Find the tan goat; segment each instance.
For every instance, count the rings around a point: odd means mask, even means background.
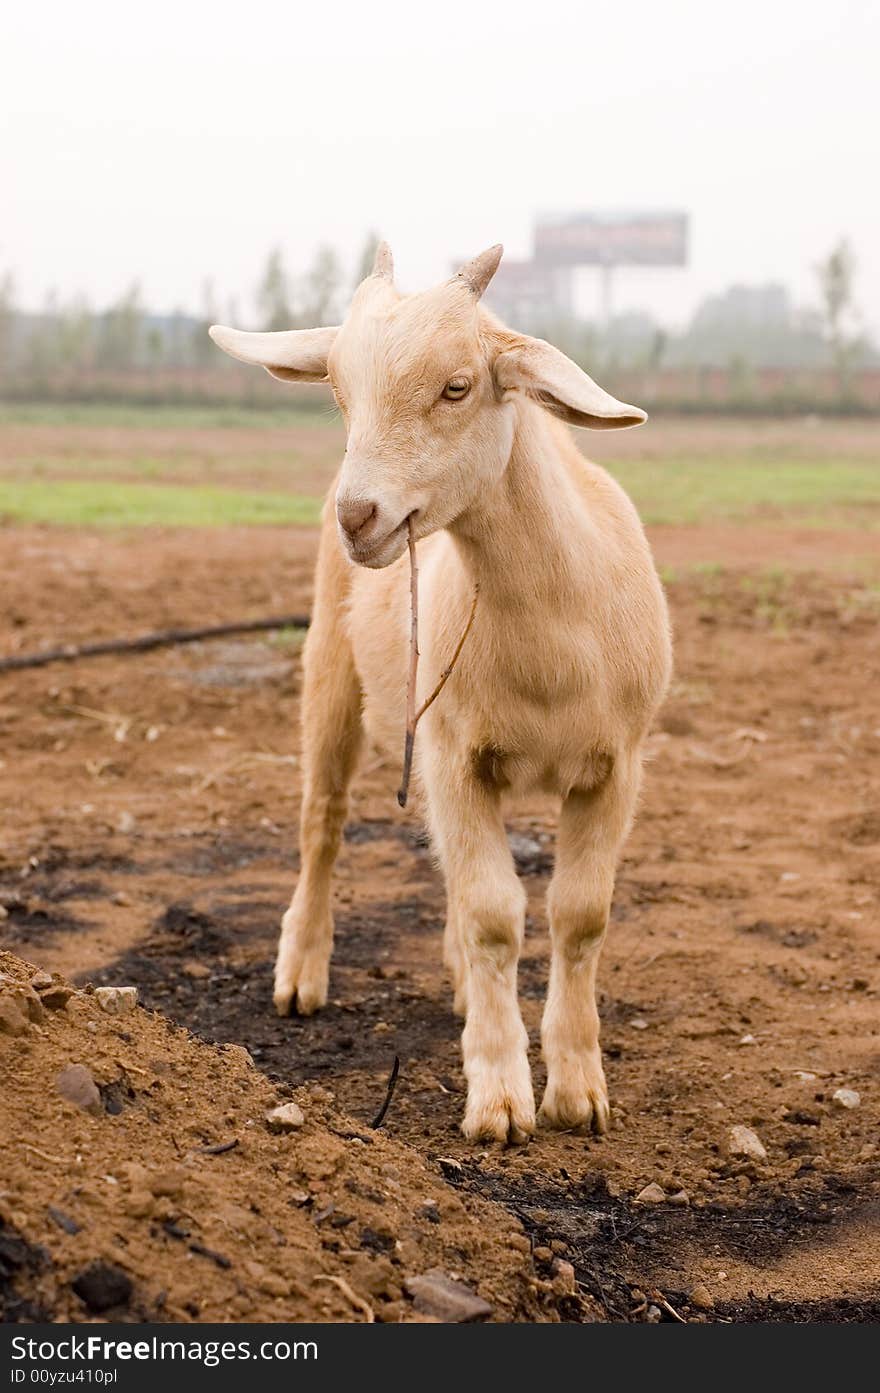
[[[618,854],[631,823],[640,783],[641,747],[670,675],[670,642],[665,598],[634,506],[606,471],[585,461],[562,422],[593,428],[636,426],[646,414],[614,399],[552,345],[508,330],[478,302],[501,258],[501,247],[490,248],[439,288],[406,297],[394,288],[390,251],[383,244],[341,327],[264,334],[214,327],[211,336],[226,351],[287,381],[329,380],[347,425],[346,455],[324,510],[312,624],[305,647],[301,875],[283,922],[275,975],[277,1011],[311,1013],[326,1002],[332,941],[331,880],[363,732],[399,760],[404,724],[409,628],[408,519],[419,542],[421,633],[420,697],[432,690],[466,623],[476,585],[480,594],[473,627],[448,683],[419,726],[414,773],[424,791],[433,843],[445,875],[448,902],[443,951],[465,1025],[461,1044],[469,1093],[463,1127],[466,1137],[522,1140],[535,1129],[535,1109],[525,1030],[517,1001],[517,963],[524,930],[525,895],[514,869],[502,818],[502,798],[540,789],[562,800],[555,865],[547,900],[553,957],[541,1038],[548,1076],[540,1116],[549,1126],[606,1128],[608,1113],[595,995],[597,963],[609,916]]]

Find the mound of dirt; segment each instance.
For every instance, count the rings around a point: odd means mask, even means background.
[[[589,1298],[577,1293],[569,1264],[537,1278],[529,1243],[516,1219],[490,1200],[455,1191],[444,1181],[441,1161],[432,1166],[411,1149],[340,1115],[325,1088],[275,1089],[240,1046],[207,1044],[111,988],[80,990],[8,953],[0,953],[0,1058],[7,1085],[0,1096],[2,1187],[0,1191],[0,1316],[5,1320],[313,1321],[524,1320],[592,1319],[597,1313]]]

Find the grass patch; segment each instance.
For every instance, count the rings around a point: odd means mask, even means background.
[[[0,480],[0,518],[32,523],[45,523],[82,527],[195,527],[317,524],[323,500],[305,495],[249,491],[198,486],[148,484],[83,480]]]
[[[631,496],[646,524],[684,525],[720,521],[741,521],[777,523],[786,520],[807,527],[855,527],[868,530],[880,529],[880,461],[856,458],[845,459],[821,458],[796,460],[760,459],[740,455],[718,459],[672,457],[661,460],[614,460],[609,469]]]

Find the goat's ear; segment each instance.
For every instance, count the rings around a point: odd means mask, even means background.
[[[516,339],[513,345],[501,351],[495,359],[494,371],[497,384],[502,391],[519,389],[570,424],[593,429],[623,428],[640,424],[647,419],[646,413],[637,407],[620,402],[605,391],[563,353],[545,341],[523,336]]]
[[[272,375],[284,381],[303,382],[315,382],[326,379],[328,355],[338,331],[337,327],[325,327],[308,330],[296,330],[277,332],[244,332],[216,324],[209,329],[210,336],[219,347],[235,358],[247,363],[262,366]]]

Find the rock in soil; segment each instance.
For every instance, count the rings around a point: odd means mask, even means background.
[[[755,1161],[763,1161],[767,1159],[767,1152],[761,1140],[753,1130],[743,1125],[735,1125],[730,1130],[727,1138],[726,1149],[729,1156],[733,1158],[742,1158]]]
[[[702,1283],[695,1284],[690,1293],[690,1301],[693,1306],[700,1310],[711,1310],[714,1306],[714,1300],[707,1286]]]
[[[136,986],[108,986],[96,988],[94,994],[99,1006],[107,1013],[113,1015],[126,1015],[135,1009],[138,999],[138,992]]]
[[[75,1220],[64,1212],[51,1205],[47,1207],[47,1213],[54,1223],[63,1231],[71,1235],[75,1235],[81,1231],[82,1226]]]
[[[99,1116],[104,1112],[101,1096],[92,1074],[86,1067],[80,1064],[68,1064],[56,1076],[56,1087],[61,1096],[71,1103],[94,1116]]]
[[[16,1013],[22,1017],[26,1027],[27,1023],[39,1024],[44,1020],[45,1014],[40,999],[30,986],[19,982],[3,982],[2,987],[2,996],[0,1000],[5,1003],[3,1011],[3,1021],[0,1025],[0,1031],[13,1035],[23,1033],[15,1017]]]
[[[101,1313],[115,1307],[127,1304],[132,1294],[133,1286],[131,1279],[123,1270],[114,1264],[100,1261],[92,1263],[75,1277],[71,1284],[73,1290],[91,1313]]]
[[[661,1186],[655,1182],[651,1182],[642,1189],[635,1197],[635,1203],[642,1204],[658,1204],[666,1202],[666,1196],[665,1192]]]
[[[575,1269],[572,1263],[563,1259],[556,1259],[553,1266],[553,1282],[554,1290],[561,1295],[570,1295],[575,1293],[577,1289],[577,1283]]]
[[[463,1174],[463,1166],[461,1162],[455,1158],[451,1157],[439,1157],[438,1164],[442,1173],[449,1179],[455,1179],[460,1178]]]
[[[266,1124],[270,1131],[278,1133],[289,1132],[304,1126],[305,1118],[303,1112],[296,1103],[290,1102],[278,1106],[270,1110],[266,1115]]]
[[[32,1023],[39,1024],[45,1020],[45,1011],[40,997],[30,988],[22,988],[22,1006],[28,1018]]]
[[[405,1279],[404,1286],[407,1294],[411,1296],[417,1311],[448,1323],[466,1323],[486,1319],[492,1315],[492,1306],[464,1284],[435,1269],[422,1275]]]
[[[835,1090],[832,1096],[833,1103],[838,1107],[845,1110],[851,1110],[859,1107],[861,1100],[860,1094],[855,1090],[842,1087]]]
[[[26,1014],[21,1011],[15,999],[10,995],[5,994],[0,997],[0,1033],[15,1037],[25,1035],[29,1029],[29,1022]]]

